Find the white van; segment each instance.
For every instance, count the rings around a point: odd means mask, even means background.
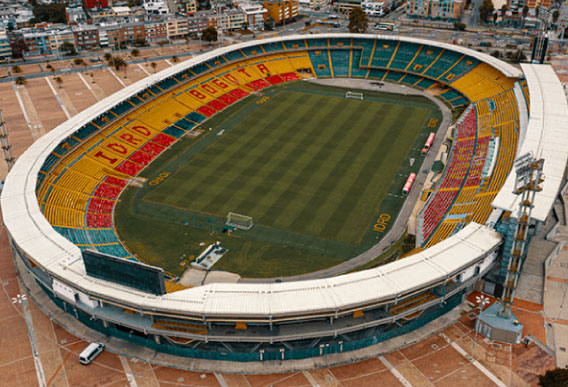
[[[91,363],[104,349],[104,344],[99,342],[95,342],[97,343],[92,343],[90,344],[80,353],[79,358],[79,362],[82,364],[87,365]]]

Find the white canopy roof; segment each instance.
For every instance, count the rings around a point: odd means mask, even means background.
[[[337,37],[400,40],[443,47],[476,57],[496,67],[509,76],[522,76],[518,70],[490,56],[457,46],[418,39],[384,36],[340,34],[323,34],[310,36],[294,36],[244,43],[218,49],[169,68],[131,85],[76,115],[36,141],[18,160],[8,176],[0,200],[4,221],[12,238],[20,249],[54,277],[80,291],[137,308],[196,315],[227,316],[237,318],[311,314],[359,307],[379,302],[439,282],[482,259],[500,243],[502,237],[490,228],[472,223],[455,235],[431,248],[413,256],[373,269],[326,279],[270,284],[212,284],[160,296],[156,296],[110,282],[87,276],[79,248],[55,231],[41,213],[35,193],[38,173],[45,159],[58,144],[79,128],[117,104],[154,83],[196,64],[236,49],[283,40],[332,38]]]
[[[536,194],[534,206],[531,217],[543,223],[551,209],[561,185],[562,179],[568,158],[568,106],[562,86],[552,67],[548,65],[523,64],[522,68],[526,76],[530,97],[530,109],[529,120],[526,135],[518,156],[530,152],[538,159],[543,158],[544,162],[543,171],[545,178],[542,191]],[[513,216],[517,213],[520,197],[513,193],[514,185],[516,176],[515,171],[511,171],[503,187],[492,203],[494,207],[513,212]]]

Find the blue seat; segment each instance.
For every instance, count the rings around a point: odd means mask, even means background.
[[[461,96],[458,92],[455,91],[450,89],[442,93],[441,96],[445,99],[449,101],[457,98]]]
[[[194,66],[190,68],[191,71],[197,75],[198,75],[205,72],[209,70],[209,69],[204,63],[200,63],[200,64]]]
[[[156,96],[157,96],[163,93],[163,92],[160,88],[155,85],[152,86],[147,89],[153,94]]]
[[[417,55],[410,67],[407,70],[407,71],[419,74],[421,74],[436,60],[443,49],[436,47],[432,46],[424,45]]]
[[[372,39],[361,39],[363,38],[357,39],[355,38],[353,41],[353,47],[360,47],[362,48],[361,57],[361,61],[362,65],[367,66],[368,66],[373,50],[374,40]]]
[[[180,84],[172,77],[170,77],[158,83],[158,85],[163,91]]]
[[[266,52],[275,52],[284,51],[284,48],[281,42],[273,42],[275,43],[262,44],[262,46]]]
[[[385,70],[377,69],[369,69],[369,73],[368,78],[373,79],[382,79],[385,75],[386,71]]]
[[[327,48],[328,46],[327,39],[323,39],[319,38],[317,39],[307,39],[306,41],[309,49],[310,48]]]
[[[188,131],[195,127],[197,123],[191,122],[185,119],[181,119],[175,123],[175,127],[176,126],[184,130]]]
[[[79,229],[63,227],[58,227],[54,226],[53,228],[64,237],[70,241],[75,244],[85,245],[92,244],[85,229]]]
[[[71,150],[79,143],[76,139],[72,137],[68,137],[63,141],[54,149],[53,153],[54,153],[60,156],[64,155],[66,153]]]
[[[424,74],[432,78],[439,78],[443,74],[447,72],[453,66],[462,58],[463,54],[450,51],[444,51],[442,54]]]
[[[422,78],[418,83],[413,86],[423,90],[428,88],[436,84],[436,82],[432,80],[426,78]]]
[[[282,42],[287,50],[294,50],[307,48],[304,40],[292,40],[290,41],[286,41]]]
[[[337,47],[341,48],[342,47],[346,48],[350,48],[351,44],[351,39],[349,38],[331,38],[329,39],[330,47]]]
[[[194,122],[198,123],[198,124],[205,120],[205,116],[202,115],[196,112],[191,112],[193,113],[188,114],[185,118]]]
[[[244,58],[244,55],[238,50],[235,50],[223,55],[226,59],[226,60],[230,62],[232,61],[239,60]]]
[[[171,126],[167,128],[162,132],[173,137],[178,138],[182,137],[185,133],[185,131],[174,126]]]
[[[100,130],[91,123],[88,123],[88,124],[84,126],[74,133],[73,135],[78,138],[82,140],[84,140],[94,133]]]
[[[330,49],[330,55],[332,63],[334,77],[349,77],[349,70],[350,50],[340,49]]]
[[[400,82],[400,83],[412,86],[418,82],[421,78],[415,75],[408,73],[406,73],[406,75]]]
[[[109,245],[96,245],[91,248],[95,249],[104,254],[105,254],[117,257],[122,258],[130,257],[132,255],[119,243],[115,244]]]
[[[129,102],[125,101],[122,102],[112,108],[111,110],[115,115],[119,116],[123,114],[129,110],[133,107]]]
[[[404,70],[412,61],[415,56],[417,51],[420,46],[414,43],[400,42],[399,46],[393,59],[388,69],[393,69]]]
[[[262,47],[261,49],[260,45],[256,45],[254,46],[243,48],[241,50],[247,57],[259,55],[263,54]]]
[[[118,239],[114,229],[107,229],[100,228],[96,229],[89,229],[85,230],[90,239],[92,244],[98,244],[119,243]]]
[[[99,117],[92,121],[94,124],[101,128],[107,125],[116,119],[115,115],[109,112],[108,112],[101,114]]]
[[[317,77],[331,77],[331,72],[329,67],[329,63],[328,50],[326,49],[324,50],[309,50],[309,56],[313,67],[316,73]]]
[[[194,76],[189,70],[186,70],[172,76],[172,77],[180,83],[182,83],[191,79],[195,77]]]
[[[50,171],[54,165],[59,159],[59,158],[55,153],[51,153],[46,159],[41,168],[40,167],[40,171],[46,172],[46,173]]]
[[[402,78],[404,75],[404,73],[392,71],[389,71],[385,77],[384,76],[384,80],[391,81],[389,82],[394,82],[398,83]]]
[[[214,58],[213,58],[206,61],[205,63],[211,67],[211,68],[215,68],[223,64],[227,63],[227,62],[223,57],[219,56]]]
[[[392,58],[397,45],[397,41],[377,41],[371,64],[371,66],[381,68],[386,68]]]
[[[359,77],[363,78],[365,77],[367,73],[367,69],[366,67],[367,63],[362,63],[361,60],[362,51],[359,49],[354,49],[350,51],[352,51],[351,70],[351,76],[354,77]]]
[[[460,97],[449,102],[453,107],[455,107],[468,104],[469,102],[464,96]]]

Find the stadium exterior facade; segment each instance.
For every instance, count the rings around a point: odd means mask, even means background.
[[[369,42],[374,47],[388,43],[435,47],[441,52],[456,53],[459,57],[486,64],[514,82],[525,79],[523,72],[490,56],[460,47],[416,39],[367,35],[328,34],[268,39],[221,48],[174,66],[128,87],[75,116],[37,141],[20,157],[7,178],[1,199],[3,217],[8,231],[17,268],[31,276],[55,304],[92,329],[167,353],[198,358],[239,361],[300,359],[362,348],[413,330],[444,314],[462,302],[477,280],[484,276],[501,256],[504,241],[510,236],[497,233],[493,227],[504,212],[515,213],[515,203],[508,193],[500,194],[499,208],[494,208],[485,225],[466,222],[446,239],[412,256],[377,268],[326,279],[297,282],[262,284],[211,284],[159,295],[87,275],[80,248],[56,231],[48,221],[38,203],[37,191],[43,182],[38,177],[50,154],[71,135],[128,99],[176,75],[237,51],[251,53],[247,58],[261,59],[266,56],[269,45],[281,45],[282,52],[309,51],[310,42],[325,41],[328,46],[337,40],[351,40],[351,50],[359,40]],[[525,151],[555,158],[555,177],[566,162],[566,143],[552,154],[547,153],[566,115],[566,102],[560,103],[554,121],[550,121],[546,132],[532,121],[521,92],[515,92],[520,112],[518,120],[520,149],[524,138],[536,138]],[[532,106],[538,106],[539,120],[547,117],[548,109],[543,103],[543,94],[557,91],[560,83],[546,66],[541,66],[541,76],[547,76],[548,91],[541,86],[542,81],[531,64],[525,68]],[[547,195],[554,197],[559,188],[560,179],[544,183]],[[540,222],[550,209],[551,201],[536,202]],[[261,46],[258,54],[250,49]],[[533,89],[542,93],[533,97]],[[270,49],[271,56],[280,51]],[[550,134],[539,139],[539,133]],[[556,143],[567,140],[561,136]]]

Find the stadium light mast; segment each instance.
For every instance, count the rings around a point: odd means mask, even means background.
[[[518,221],[514,235],[511,251],[511,256],[504,285],[502,301],[503,301],[502,307],[498,315],[507,319],[510,315],[515,291],[520,274],[521,265],[527,246],[527,239],[530,222],[530,218],[536,193],[542,190],[541,184],[544,180],[543,169],[544,159],[537,159],[530,153],[526,153],[518,158],[515,162],[516,176],[515,185],[513,193],[520,196],[518,217]]]
[[[4,156],[7,166],[9,172],[13,166],[15,162],[12,152],[12,147],[10,143],[6,126],[2,113],[2,110],[0,110],[0,144],[2,148]]]

